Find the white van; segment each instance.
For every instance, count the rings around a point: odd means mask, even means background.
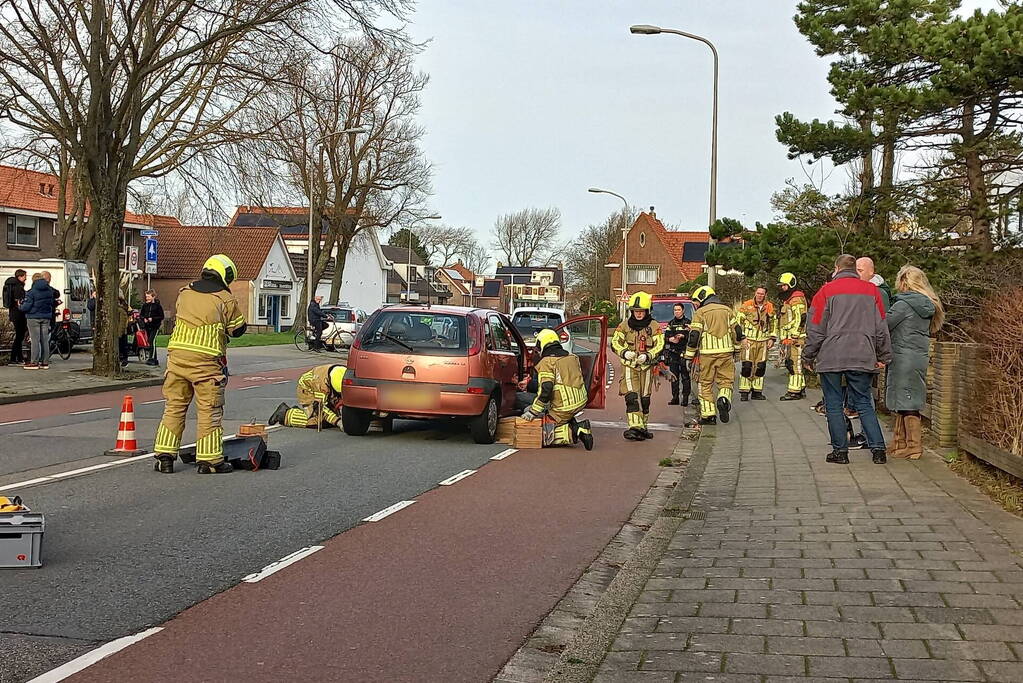
[[[71,321],[71,333],[74,344],[92,342],[93,332],[92,316],[87,309],[88,300],[94,288],[87,264],[83,262],[51,258],[36,260],[10,260],[0,261],[0,284],[12,276],[16,270],[21,269],[27,271],[26,290],[30,288],[32,274],[45,270],[51,273],[51,286],[60,292],[62,302],[58,310],[59,313],[66,311]]]

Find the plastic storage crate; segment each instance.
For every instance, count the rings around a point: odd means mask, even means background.
[[[0,568],[15,568],[38,567],[42,565],[41,552],[44,529],[44,514],[26,511],[11,513],[0,513]]]

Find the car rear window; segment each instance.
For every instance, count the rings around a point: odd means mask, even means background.
[[[452,314],[432,312],[428,310],[419,312],[385,310],[375,313],[362,328],[359,338],[362,349],[376,353],[420,353],[424,355],[451,356],[467,355],[468,348],[465,317]]]
[[[553,329],[564,322],[563,318],[558,314],[546,312],[519,312],[514,314],[512,321],[514,325],[523,336],[533,336],[538,332],[546,328]]]
[[[328,316],[333,319],[333,322],[353,322],[354,317],[352,309],[345,309],[328,307],[324,307],[322,310],[325,316]]]
[[[674,318],[674,307],[677,303],[681,303],[685,308],[685,316],[691,320],[694,313],[694,306],[689,302],[665,301],[654,301],[652,305],[651,317],[660,322],[668,322]]]

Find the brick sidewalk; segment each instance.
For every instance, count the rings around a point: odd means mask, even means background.
[[[824,680],[1023,681],[1023,559],[1023,521],[1008,514],[952,473],[934,454],[916,462],[893,460],[887,466],[871,464],[869,451],[851,451],[849,467],[824,463],[829,448],[825,420],[807,409],[816,401],[777,402],[779,387],[773,383],[770,401],[737,404],[732,423],[705,428],[700,449],[710,449],[709,461],[687,521],[678,529],[594,679],[603,682]]]

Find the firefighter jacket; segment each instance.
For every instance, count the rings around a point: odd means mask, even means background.
[[[782,340],[796,340],[805,339],[806,335],[807,301],[804,294],[799,289],[791,292],[781,306],[779,335]]]
[[[246,322],[237,301],[228,288],[217,280],[203,277],[180,290],[175,307],[175,326],[168,344],[168,351],[183,350],[219,359],[225,355],[228,336],[238,337],[245,332]]]
[[[695,313],[690,328],[690,332],[686,352],[686,358],[694,358],[698,352],[701,356],[710,355],[731,354],[737,350],[739,342],[744,338],[735,313],[719,301],[715,295],[705,300]]]
[[[536,366],[539,390],[531,409],[535,414],[549,411],[559,413],[573,413],[584,408],[588,400],[588,393],[578,357],[559,347],[544,354]]]
[[[338,365],[335,364],[326,364],[312,368],[300,376],[297,385],[297,398],[300,405],[309,406],[316,402],[321,406],[333,410],[340,401],[340,395],[336,393],[330,385],[330,371]]]
[[[623,365],[630,368],[643,369],[650,368],[659,361],[659,356],[664,347],[664,336],[658,323],[649,316],[643,321],[638,321],[631,317],[621,322],[615,331],[611,341],[612,350],[620,357]],[[626,359],[625,354],[629,351],[634,352],[635,356],[631,359]],[[645,362],[639,362],[638,357],[642,354],[646,355]]]
[[[744,302],[739,308],[738,317],[745,338],[753,342],[761,342],[773,338],[777,338],[777,318],[773,304],[766,300],[762,306],[757,306],[754,300],[750,299]]]
[[[690,319],[684,316],[680,319],[674,318],[666,324],[663,332],[665,340],[664,354],[666,362],[670,363],[679,361],[684,356],[690,324]],[[681,335],[680,341],[676,343],[671,342],[670,337]]]

